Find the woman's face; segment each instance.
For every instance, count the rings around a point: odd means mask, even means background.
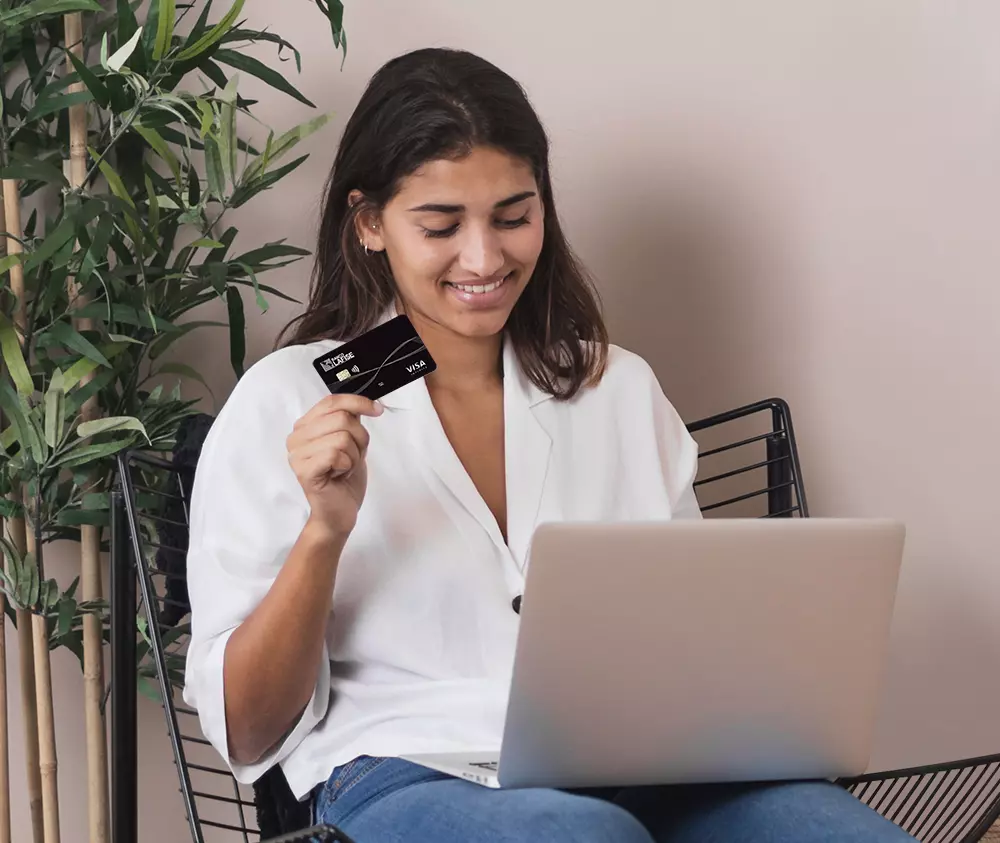
[[[457,335],[468,337],[492,336],[501,332],[516,302],[533,274],[543,243],[543,207],[530,164],[493,148],[479,147],[458,160],[432,160],[402,182],[401,188],[376,219],[366,219],[361,237],[371,250],[385,250],[405,311]]]

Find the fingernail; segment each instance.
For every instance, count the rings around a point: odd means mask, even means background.
[[[381,415],[384,410],[384,405],[380,401],[376,400],[372,403],[378,415]]]

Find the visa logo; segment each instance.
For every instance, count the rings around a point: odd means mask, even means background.
[[[420,360],[410,365],[406,366],[406,371],[411,374],[421,369],[426,368],[426,361]]]

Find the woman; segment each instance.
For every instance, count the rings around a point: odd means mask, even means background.
[[[525,558],[533,527],[542,520],[699,518],[693,487],[697,448],[643,360],[609,344],[595,296],[561,231],[553,199],[545,133],[518,84],[494,66],[468,53],[425,49],[393,60],[375,75],[346,128],[329,181],[308,311],[292,323],[289,342],[251,367],[227,401],[204,446],[194,489],[189,567],[194,632],[188,657],[186,699],[198,709],[204,732],[244,783],[279,763],[296,797],[312,800],[315,819],[337,825],[360,843],[481,841],[822,840],[894,840],[908,837],[837,787],[820,783],[761,787],[635,788],[589,794],[543,789],[495,791],[408,764],[397,756],[418,752],[459,752],[499,745],[518,621],[510,603],[523,587]],[[437,363],[436,371],[374,403],[358,396],[330,396],[311,365],[315,358],[399,312],[407,314]]]

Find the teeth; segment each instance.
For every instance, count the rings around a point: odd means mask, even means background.
[[[500,280],[487,285],[470,285],[452,284],[455,288],[468,293],[480,294],[490,292],[497,289],[502,284],[504,279]]]

